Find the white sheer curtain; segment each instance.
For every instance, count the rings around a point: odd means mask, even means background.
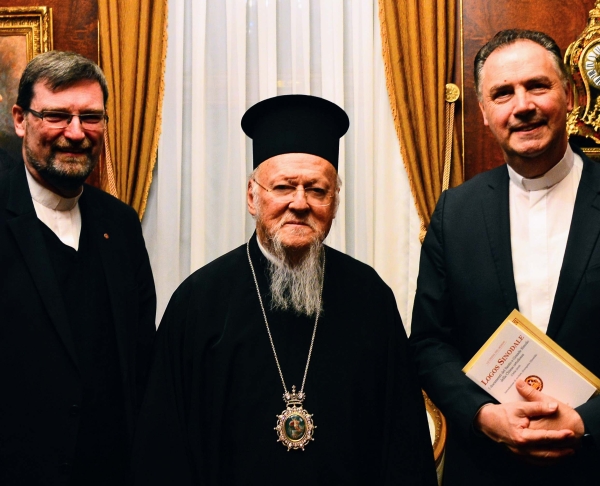
[[[401,157],[388,102],[381,52],[377,0],[169,0],[169,32],[163,124],[157,164],[143,226],[158,291],[158,320],[162,315],[169,298],[180,282],[196,269],[246,241],[252,233],[255,224],[247,214],[245,202],[246,177],[251,171],[251,143],[240,129],[240,119],[247,108],[264,98],[291,93],[316,95],[335,102],[346,110],[351,120],[350,128],[341,145],[339,171],[343,181],[341,206],[326,243],[373,266],[394,291],[404,323],[409,327],[420,249],[418,238],[419,223]]]

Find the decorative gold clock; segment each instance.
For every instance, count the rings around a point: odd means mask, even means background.
[[[598,39],[588,45],[585,49],[583,55],[584,73],[589,83],[600,90],[600,39]]]
[[[589,12],[588,23],[586,27],[576,40],[569,45],[565,54],[565,63],[572,76],[574,96],[574,109],[568,114],[567,127],[569,136],[589,155],[597,160],[600,160],[600,0],[596,0],[594,9]]]

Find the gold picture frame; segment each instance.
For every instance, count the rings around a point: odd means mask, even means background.
[[[23,70],[29,61],[39,54],[53,49],[52,9],[45,6],[36,6],[34,7],[0,7],[0,148],[7,152],[15,158],[19,159],[21,150],[21,139],[16,136],[12,119],[12,107],[16,100],[18,85]]]

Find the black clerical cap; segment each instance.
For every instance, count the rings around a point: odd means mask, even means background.
[[[241,119],[241,126],[244,131],[253,141],[253,164],[254,168],[264,161],[274,156],[289,153],[305,153],[318,156],[330,162],[337,170],[339,151],[339,140],[348,130],[349,120],[344,110],[334,103],[318,97],[305,95],[283,95],[264,100],[250,107]]]

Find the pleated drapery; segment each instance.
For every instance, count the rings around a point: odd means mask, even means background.
[[[456,0],[432,0],[425,2],[418,0],[379,0],[382,46],[386,75],[386,81],[394,122],[411,188],[421,223],[421,236],[423,236],[437,201],[443,189],[444,157],[446,138],[446,84],[452,81],[455,50],[456,14]],[[463,181],[463,170],[456,135],[452,135],[453,142],[449,187],[457,185]]]
[[[194,270],[243,243],[253,232],[255,224],[246,209],[246,182],[252,167],[251,141],[241,131],[240,120],[246,109],[260,100],[276,95],[297,93],[321,96],[342,106],[349,114],[351,125],[340,146],[339,172],[343,182],[340,208],[326,243],[373,266],[394,291],[405,326],[409,327],[419,262],[419,220],[411,194],[390,109],[383,64],[377,0],[340,1],[333,0],[169,0],[169,42],[166,72],[165,110],[158,159],[143,226],[157,287],[159,319],[174,289]]]
[[[156,157],[161,125],[162,102],[164,91],[163,75],[165,64],[167,39],[166,34],[167,0],[99,0],[98,6],[100,41],[100,64],[106,76],[110,93],[106,109],[110,118],[107,131],[108,147],[106,154],[106,171],[109,176],[112,169],[114,176],[114,188],[103,187],[137,210],[141,220],[145,210]],[[110,183],[110,176],[102,184]]]

